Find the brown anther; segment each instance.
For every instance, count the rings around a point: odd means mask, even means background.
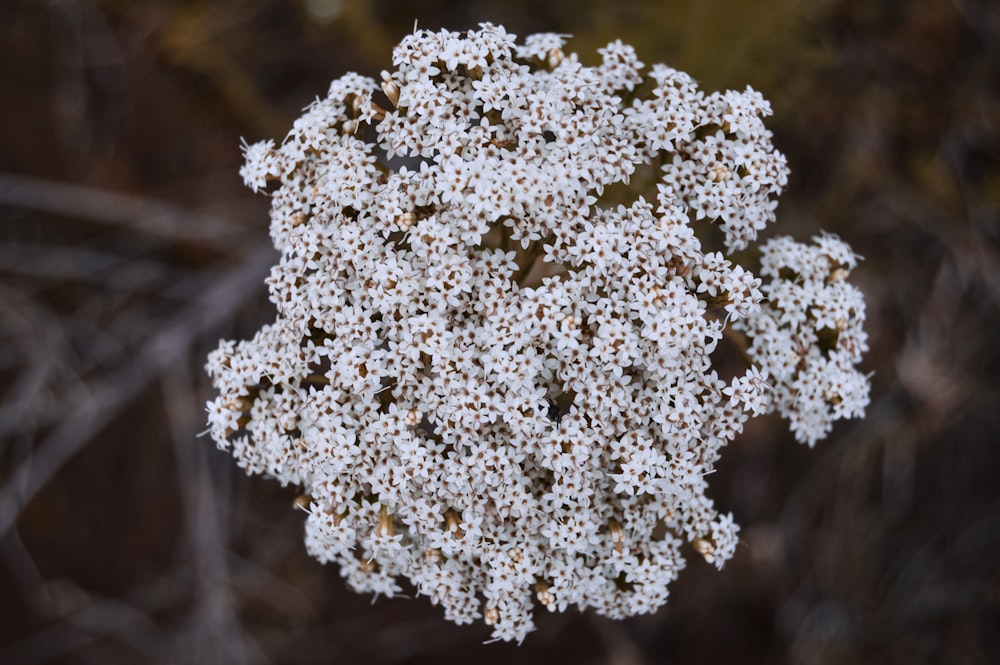
[[[546,62],[550,69],[555,69],[564,59],[564,54],[562,50],[558,48],[553,48],[547,53]]]
[[[403,213],[396,219],[396,223],[400,228],[401,230],[406,231],[410,229],[416,221],[414,213],[409,211]]]
[[[377,535],[381,537],[390,537],[394,535],[393,519],[385,505],[381,505],[379,509],[379,521],[377,529]]]
[[[615,551],[621,553],[624,548],[624,531],[620,523],[613,518],[609,520],[608,525],[609,532],[611,536]]]
[[[223,403],[223,406],[228,409],[244,412],[249,411],[252,406],[252,402],[246,397],[240,397],[228,400]]]
[[[422,419],[422,415],[420,411],[416,409],[411,409],[406,412],[404,419],[404,424],[408,427],[414,427],[418,425]]]
[[[729,177],[730,171],[725,165],[719,164],[714,167],[708,178],[715,182],[720,182],[725,180]]]
[[[555,602],[555,595],[550,591],[550,587],[545,581],[539,581],[535,583],[536,597],[548,610],[553,611],[556,609]]]
[[[692,545],[697,552],[709,563],[713,563],[715,559],[714,554],[715,546],[710,540],[699,538],[697,538],[692,541]]]
[[[454,533],[456,538],[460,538],[464,536],[464,532],[461,528],[462,522],[460,514],[454,508],[448,508],[445,513],[446,530]]]
[[[484,611],[484,623],[487,625],[494,625],[499,619],[499,612],[498,608],[494,607],[487,607]]]
[[[400,90],[397,84],[393,80],[387,71],[382,71],[381,75],[383,80],[381,87],[382,90],[393,106],[398,104],[400,94]]]

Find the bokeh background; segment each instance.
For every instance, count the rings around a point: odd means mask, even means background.
[[[0,663],[572,663],[630,665],[661,663],[997,663],[1000,652],[1000,3],[983,0],[573,1],[218,0],[4,0],[0,5]],[[267,200],[244,189],[238,177],[240,139],[281,138],[301,109],[347,69],[376,76],[416,19],[423,28],[467,29],[487,19],[518,33],[562,31],[585,62],[596,62],[595,49],[616,37],[634,45],[645,63],[664,62],[693,74],[706,90],[752,85],[773,102],[770,126],[793,171],[775,230],[805,239],[822,228],[838,233],[867,258],[854,277],[868,297],[873,401],[865,421],[845,423],[813,451],[796,444],[776,419],[758,423],[724,453],[712,496],[744,526],[739,554],[721,573],[692,557],[664,610],[616,623],[584,614],[538,615],[538,630],[521,646],[483,644],[489,629],[448,625],[426,599],[371,600],[346,592],[336,570],[309,559],[301,542],[303,515],[290,507],[297,490],[243,474],[200,433],[210,392],[202,362],[220,337],[244,338],[273,317],[262,281],[276,255],[267,240]]]

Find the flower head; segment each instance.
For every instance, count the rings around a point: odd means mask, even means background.
[[[829,236],[809,251],[779,239],[766,246],[762,281],[727,256],[751,243],[774,217],[775,197],[785,185],[786,167],[761,119],[770,110],[757,91],[704,94],[688,75],[658,64],[646,71],[631,47],[616,41],[601,50],[602,65],[585,68],[558,35],[533,35],[519,45],[503,28],[487,24],[467,33],[417,31],[401,41],[380,83],[351,73],[331,84],[327,97],[311,104],[283,142],[246,146],[243,176],[253,190],[271,187],[273,240],[282,255],[267,281],[278,318],[247,342],[223,342],[207,362],[219,395],[209,406],[212,437],[246,468],[304,488],[309,497],[306,546],[319,560],[335,562],[354,589],[393,596],[404,578],[459,624],[481,618],[504,640],[520,640],[531,630],[534,601],[551,611],[577,605],[615,618],[654,610],[666,602],[668,585],[685,565],[685,548],[720,567],[734,554],[738,529],[730,515],[720,514],[705,490],[720,449],[774,398],[799,436],[810,443],[827,432],[831,418],[859,415],[866,400],[853,366],[864,346],[861,295],[842,282],[854,254]],[[733,321],[750,336],[755,367],[727,382],[713,366],[713,353]],[[718,223],[726,252],[704,250],[694,228]]]

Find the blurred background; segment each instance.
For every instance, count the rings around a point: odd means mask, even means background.
[[[651,663],[1000,663],[1000,3],[983,0],[574,1],[388,0],[2,0],[0,15],[0,663],[553,663],[636,665]],[[796,444],[776,419],[759,422],[725,451],[712,496],[743,525],[740,552],[721,573],[692,558],[661,612],[617,623],[578,613],[536,615],[539,627],[522,646],[484,644],[488,628],[451,626],[424,598],[375,601],[346,591],[336,569],[310,560],[301,541],[303,516],[291,506],[297,490],[244,474],[204,436],[204,403],[212,394],[201,365],[220,337],[245,338],[274,316],[262,281],[276,254],[269,244],[267,200],[241,187],[239,140],[280,139],[303,107],[348,69],[376,76],[416,19],[422,28],[466,29],[489,19],[522,36],[543,30],[574,34],[569,49],[596,64],[595,49],[616,38],[635,45],[644,63],[664,62],[693,74],[706,90],[752,85],[773,103],[775,142],[793,171],[774,231],[805,239],[822,228],[838,233],[867,258],[854,277],[868,297],[873,399],[867,420],[843,424],[813,451]]]

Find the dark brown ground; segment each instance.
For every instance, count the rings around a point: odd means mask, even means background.
[[[345,0],[178,2],[162,0],[4,0],[0,6],[0,651],[0,663],[583,663],[879,663],[1000,663],[1000,4],[986,0],[829,0],[548,2],[542,11],[527,2]],[[745,545],[722,573],[692,560],[662,612],[618,623],[577,614],[544,615],[523,646],[483,645],[486,627],[452,627],[424,599],[375,602],[345,591],[336,570],[310,560],[301,542],[302,515],[290,509],[296,490],[244,475],[199,432],[210,391],[200,365],[220,336],[245,337],[273,317],[261,279],[274,256],[266,234],[267,202],[241,187],[238,139],[280,138],[301,108],[348,68],[376,76],[416,17],[421,27],[463,29],[490,19],[521,35],[543,30],[574,33],[573,48],[593,62],[593,49],[617,37],[635,45],[646,63],[662,61],[690,72],[708,89],[753,85],[773,102],[771,125],[793,171],[776,230],[805,239],[821,227],[839,233],[867,258],[855,277],[868,296],[874,396],[867,421],[844,424],[814,451],[797,446],[775,421],[761,422],[726,452],[713,494],[742,523]],[[309,13],[309,7],[340,12],[328,23]]]

